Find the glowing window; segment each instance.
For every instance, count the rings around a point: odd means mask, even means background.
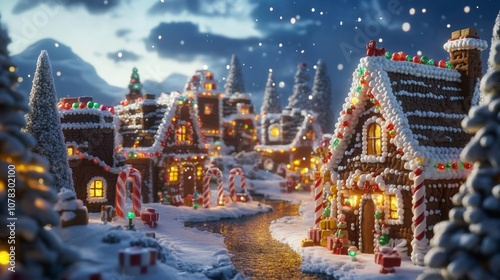
[[[173,165],[171,166],[170,166],[168,174],[169,174],[169,182],[174,183],[179,181],[179,166],[177,165]]]
[[[310,130],[306,132],[306,138],[309,139],[313,139],[315,138],[315,134],[314,131]]]
[[[198,180],[201,180],[203,175],[203,166],[197,166],[197,170],[196,173]]]
[[[373,123],[367,126],[367,154],[370,155],[381,155],[382,151],[382,138],[381,129],[380,125],[376,124],[377,123]]]
[[[213,111],[213,104],[205,104],[204,107],[204,114],[207,115],[211,115]]]
[[[74,155],[74,147],[70,146],[68,146],[67,149],[68,156],[70,156]]]
[[[98,179],[92,181],[89,191],[89,194],[90,198],[100,198],[104,197],[104,185],[102,180]]]
[[[178,126],[176,135],[177,137],[177,141],[179,145],[190,145],[192,140],[192,136],[187,126],[185,125],[181,125],[179,126]]]
[[[281,131],[281,129],[279,125],[271,125],[268,130],[269,130],[269,140],[274,141],[278,141],[280,137]]]
[[[398,208],[398,201],[396,196],[392,195],[388,197],[389,201],[389,213],[390,219],[399,219]]]
[[[213,84],[209,82],[206,82],[204,85],[204,89],[207,90],[212,90],[213,88]]]

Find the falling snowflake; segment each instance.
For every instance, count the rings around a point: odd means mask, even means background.
[[[338,70],[343,70],[344,67],[343,64],[338,64],[337,67]]]
[[[464,12],[467,13],[471,12],[470,11],[470,6],[465,6],[464,8]]]
[[[402,29],[404,32],[408,32],[410,29],[411,28],[410,23],[406,22],[405,21],[402,25]]]
[[[416,11],[415,8],[410,8],[409,13],[410,15],[414,15]]]

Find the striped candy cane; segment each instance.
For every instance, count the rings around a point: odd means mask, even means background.
[[[205,208],[209,208],[210,206],[210,180],[212,176],[216,176],[217,177],[218,189],[218,201],[223,201],[223,186],[222,181],[223,183],[222,173],[219,168],[215,167],[210,167],[205,174],[203,180],[203,207]]]
[[[424,175],[421,168],[417,168],[414,172],[414,185],[412,202],[413,206],[413,217],[414,237],[411,243],[413,249],[412,260],[414,264],[423,265],[423,258],[426,252],[427,240],[425,236],[426,229],[425,210],[425,196]]]
[[[140,215],[142,199],[141,192],[141,177],[140,173],[137,169],[133,168],[127,168],[120,172],[117,182],[116,187],[116,202],[115,200],[116,215],[120,217],[125,218],[124,206],[126,193],[126,180],[130,177],[133,181],[133,190],[132,194],[133,198],[133,210],[136,216]]]
[[[315,227],[319,227],[321,219],[321,217],[323,209],[323,199],[322,182],[322,178],[323,177],[319,176],[315,178],[315,186],[314,190],[315,200]]]
[[[246,191],[246,179],[245,174],[242,168],[238,167],[236,167],[230,170],[229,179],[229,184],[230,196],[233,202],[237,202],[236,196],[235,177],[236,175],[240,175],[240,186],[245,193]]]

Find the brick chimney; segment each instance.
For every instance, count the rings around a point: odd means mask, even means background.
[[[450,61],[454,69],[458,70],[461,74],[462,86],[462,90],[465,97],[464,104],[469,108],[471,104],[471,99],[477,82],[482,76],[482,70],[481,51],[487,48],[488,45],[486,41],[481,39],[478,35],[476,28],[467,28],[465,29],[459,30],[452,32],[451,37],[443,47],[450,55]]]

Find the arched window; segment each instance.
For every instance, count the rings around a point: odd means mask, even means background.
[[[106,180],[102,177],[93,177],[89,182],[87,185],[87,201],[91,203],[103,202],[107,202],[107,198],[106,194],[107,188]]]
[[[269,138],[270,141],[277,141],[280,139],[281,133],[281,129],[279,125],[277,124],[273,124],[275,125],[272,125],[268,128]]]
[[[381,155],[382,151],[382,134],[380,125],[376,123],[372,123],[368,125],[367,130],[367,155]]]

